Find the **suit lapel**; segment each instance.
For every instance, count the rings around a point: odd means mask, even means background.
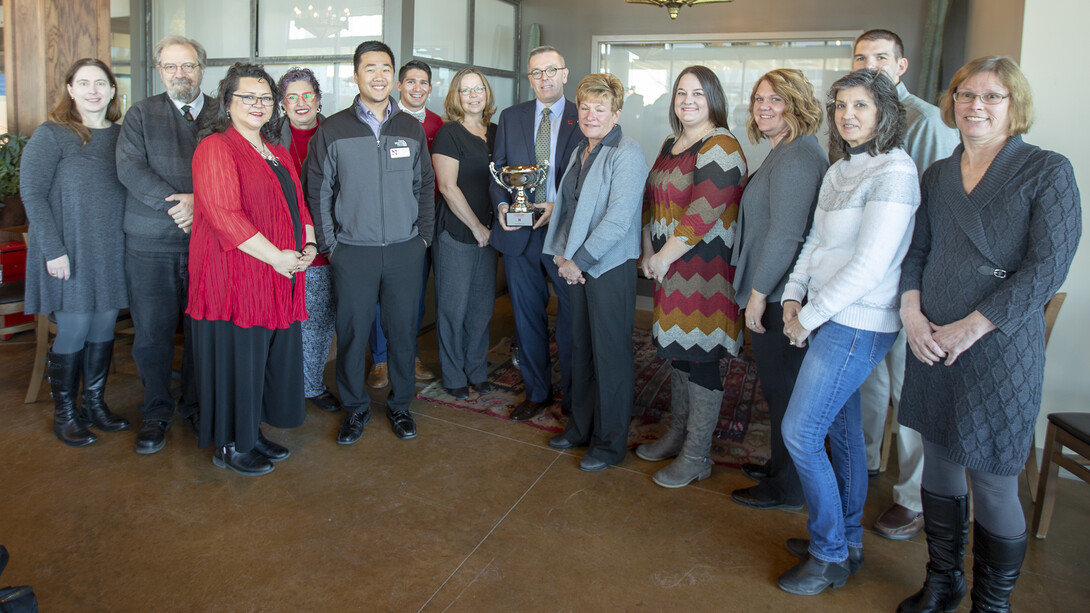
[[[554,154],[554,159],[564,165],[567,161],[565,154],[570,154],[572,147],[568,146],[578,131],[577,126],[578,114],[578,110],[572,101],[565,100],[564,111],[561,120],[561,124],[557,141],[557,147],[558,151]],[[557,189],[560,185],[561,173],[557,173],[556,179]]]
[[[525,105],[525,112],[522,124],[522,141],[526,148],[526,158],[530,164],[534,164],[536,159],[535,150],[535,138],[534,129],[536,105],[536,101],[531,101]]]

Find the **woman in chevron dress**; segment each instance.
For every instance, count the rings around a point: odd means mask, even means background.
[[[717,76],[703,65],[685,68],[674,83],[670,123],[674,133],[667,138],[649,175],[644,202],[641,267],[645,276],[655,280],[653,337],[659,356],[671,360],[672,418],[668,431],[659,441],[637,448],[637,456],[652,462],[677,456],[676,460],[655,474],[653,480],[662,487],[678,488],[711,475],[710,448],[724,390],[719,368],[720,359],[737,354],[742,344],[742,320],[732,287],[734,268],[730,263],[740,199],[747,176],[747,164],[738,142],[728,130],[725,99]]]

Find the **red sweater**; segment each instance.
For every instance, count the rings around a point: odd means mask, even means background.
[[[189,296],[187,314],[198,320],[227,320],[241,327],[287,328],[290,323],[305,319],[304,273],[296,274],[294,289],[290,280],[276,273],[271,266],[239,250],[238,246],[259,232],[280,249],[293,249],[295,245],[290,212],[279,181],[266,162],[232,126],[225,133],[208,136],[200,142],[193,157],[194,217],[189,248]],[[300,218],[305,230],[312,222],[289,151],[280,146],[267,144],[289,170],[295,185]]]

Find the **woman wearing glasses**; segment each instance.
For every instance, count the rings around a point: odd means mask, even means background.
[[[317,254],[311,217],[303,199],[298,174],[287,149],[274,144],[278,126],[277,88],[269,75],[258,65],[235,63],[220,84],[215,108],[194,156],[194,221],[190,246],[188,315],[192,318],[201,410],[200,446],[215,443],[214,463],[245,475],[261,475],[273,470],[272,463],[290,456],[289,450],[265,438],[258,427],[262,421],[281,428],[299,426],[304,418],[300,320],[306,319],[303,273]]]
[[[323,383],[323,376],[334,333],[336,298],[328,259],[319,253],[314,259],[305,277],[305,299],[308,318],[301,322],[303,359],[304,396],[322,411],[333,412],[340,408],[340,402]],[[324,117],[321,113],[321,91],[317,78],[311,70],[306,68],[292,68],[281,77],[278,85],[281,95],[281,112],[280,144],[288,150],[296,172],[301,176],[309,142]]]
[[[1063,156],[1025,143],[1021,137],[1032,124],[1033,106],[1028,82],[1016,64],[1006,56],[975,59],[957,71],[940,105],[944,123],[961,131],[962,143],[949,158],[935,163],[922,177],[922,202],[901,280],[901,316],[915,360],[907,360],[899,421],[921,433],[924,441],[923,510],[930,558],[924,587],[901,604],[899,611],[954,610],[967,591],[962,565],[969,529],[968,471],[973,495],[974,529],[972,611],[1010,611],[1010,597],[1026,551],[1027,535],[1016,481],[1029,451],[1041,402],[1045,355],[1043,307],[1065,280],[1081,234],[1080,199],[1071,163]]]
[[[436,135],[430,151],[439,189],[436,224],[436,270],[438,348],[444,388],[455,398],[468,399],[470,385],[478,394],[488,394],[492,389],[487,379],[487,355],[490,320],[494,305],[497,252],[489,244],[494,213],[489,197],[490,176],[489,165],[497,127],[489,118],[496,112],[492,91],[485,76],[476,68],[464,68],[453,77],[444,102],[445,122]]]

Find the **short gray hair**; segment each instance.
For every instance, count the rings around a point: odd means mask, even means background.
[[[197,56],[198,63],[202,68],[207,66],[207,54],[203,46],[195,40],[179,35],[167,35],[156,44],[153,51],[153,62],[155,66],[159,65],[162,52],[166,47],[176,45],[187,45],[194,49]]]
[[[542,45],[532,49],[528,55],[528,59],[541,54],[550,52],[555,53],[563,59],[563,55],[554,47],[550,45]]]

